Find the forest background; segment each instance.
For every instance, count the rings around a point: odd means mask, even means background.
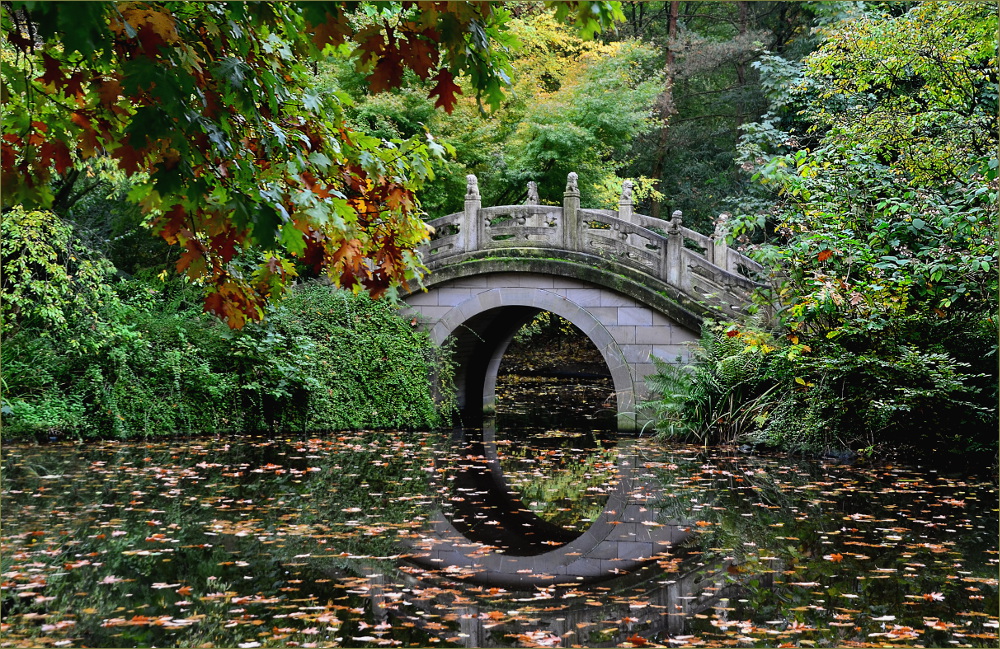
[[[706,325],[701,349],[684,372],[665,364],[655,383],[662,397],[649,407],[665,435],[766,444],[784,449],[996,453],[997,401],[997,16],[987,2],[787,2],[461,3],[446,12],[433,3],[316,3],[256,6],[168,3],[81,4],[28,2],[5,5],[3,186],[3,435],[134,436],[226,430],[427,427],[443,421],[426,376],[448,374],[448,359],[385,302],[312,283],[282,299],[288,284],[317,279],[392,297],[420,273],[412,248],[426,233],[421,219],[461,210],[467,172],[478,175],[485,205],[522,202],[533,179],[544,202],[558,200],[568,171],[578,172],[584,205],[612,207],[625,179],[634,179],[638,211],[658,216],[682,209],[686,226],[708,233],[724,218],[736,244],[767,268],[755,318]]]

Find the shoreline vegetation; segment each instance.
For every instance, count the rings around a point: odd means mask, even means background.
[[[447,362],[426,336],[397,314],[390,302],[312,282],[301,285],[272,309],[265,323],[251,323],[237,332],[203,312],[197,289],[178,278],[165,282],[155,277],[118,278],[112,264],[74,237],[69,226],[50,213],[13,211],[3,216],[4,247],[23,246],[16,264],[36,276],[13,286],[13,298],[4,300],[2,438],[131,438],[219,431],[257,432],[381,428],[425,429],[439,426],[450,405]],[[17,269],[5,257],[5,281],[13,282]],[[432,379],[436,375],[445,381],[435,389],[441,402],[435,403]]]
[[[0,433],[3,439],[151,437],[207,431],[286,431],[431,428],[447,421],[454,406],[449,355],[393,310],[392,296],[421,270],[414,250],[427,235],[426,218],[463,209],[466,173],[478,174],[485,204],[520,203],[532,181],[542,198],[560,195],[568,171],[579,172],[582,201],[614,209],[626,180],[634,182],[635,211],[660,217],[681,209],[685,224],[700,233],[727,232],[731,243],[764,267],[751,316],[704,324],[701,343],[684,368],[665,364],[651,382],[656,395],[646,406],[665,439],[811,453],[987,459],[998,466],[998,212],[996,13],[988,4],[956,2],[864,3],[712,2],[689,14],[682,3],[369,4],[199,4],[5,3],[3,166]],[[326,289],[316,277],[351,290]]]
[[[71,226],[50,213],[13,210],[3,220],[5,246],[21,245],[20,264],[46,268],[44,282],[23,281],[18,299],[6,301],[4,343],[0,351],[4,368],[3,439],[9,441],[160,437],[240,433],[303,434],[370,429],[431,429],[448,424],[453,407],[452,369],[445,351],[432,347],[427,336],[397,314],[391,302],[354,294],[316,281],[301,284],[261,322],[235,332],[202,311],[197,290],[180,279],[167,280],[146,276],[123,278],[105,258],[74,236]],[[748,453],[785,452],[855,461],[892,459],[953,462],[967,456],[967,462],[997,466],[986,435],[965,425],[921,430],[905,407],[894,408],[895,419],[882,418],[880,430],[848,419],[873,412],[844,406],[844,390],[825,401],[815,398],[814,385],[794,380],[801,366],[788,356],[789,343],[748,327],[706,321],[703,337],[686,366],[663,363],[649,385],[657,396],[646,403],[644,413],[653,419],[643,434],[655,432],[662,438],[726,446]],[[514,381],[529,375],[598,375],[605,371],[599,353],[579,331],[557,316],[544,312],[518,334],[501,371]],[[947,390],[924,389],[923,399],[988,419],[987,409],[949,399]],[[896,369],[911,375],[881,378],[918,384],[912,377],[941,378],[944,367],[916,361]],[[807,408],[812,418],[802,416],[795,408]],[[18,270],[9,263],[7,278]],[[794,432],[784,438],[774,431]]]

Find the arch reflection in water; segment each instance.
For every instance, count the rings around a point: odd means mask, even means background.
[[[414,541],[414,561],[438,569],[447,565],[452,573],[461,573],[471,582],[505,586],[521,586],[589,583],[628,573],[650,562],[669,557],[670,548],[689,537],[688,526],[681,521],[660,520],[661,510],[654,505],[660,498],[661,486],[636,468],[640,466],[628,440],[620,440],[614,456],[614,474],[606,485],[604,507],[586,529],[566,529],[542,518],[521,500],[505,479],[497,451],[496,426],[488,426],[469,437],[457,431],[455,441],[467,444],[453,468],[439,473],[449,485],[442,485],[442,492],[449,494],[431,517],[427,531]]]
[[[689,522],[670,518],[675,500],[645,467],[647,463],[636,440],[620,439],[612,444],[583,435],[573,446],[580,461],[611,459],[599,515],[587,525],[583,520],[574,530],[561,527],[528,507],[504,470],[504,456],[520,456],[518,445],[533,446],[531,436],[498,440],[496,428],[490,424],[482,430],[454,432],[452,451],[443,455],[436,472],[441,501],[420,533],[410,540],[407,591],[418,595],[404,607],[372,590],[373,604],[384,603],[392,616],[434,633],[442,610],[450,611],[451,628],[439,630],[442,638],[471,647],[510,646],[613,646],[638,632],[647,638],[684,633],[689,618],[715,606],[725,606],[733,588],[724,563],[702,564],[698,552],[687,558],[681,547],[692,535]]]

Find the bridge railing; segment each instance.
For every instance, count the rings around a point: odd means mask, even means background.
[[[683,226],[681,211],[675,211],[669,221],[633,212],[630,181],[626,181],[617,211],[602,209],[581,209],[576,173],[570,173],[562,206],[539,205],[534,183],[529,183],[529,198],[526,204],[482,208],[477,177],[469,174],[464,211],[433,219],[428,224],[435,229],[431,241],[420,248],[424,262],[431,270],[456,260],[458,256],[481,250],[530,247],[569,251],[605,258],[646,273],[698,300],[724,310],[741,311],[748,302],[749,294],[757,284],[747,276],[761,269],[760,265],[728,245],[724,218],[720,220],[713,235],[706,236]]]

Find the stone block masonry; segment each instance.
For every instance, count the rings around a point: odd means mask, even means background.
[[[706,236],[683,227],[681,212],[674,212],[669,222],[633,212],[631,183],[624,183],[618,211],[581,209],[577,174],[570,173],[561,205],[542,205],[536,191],[529,190],[528,204],[483,208],[476,176],[468,175],[465,211],[431,220],[436,237],[419,251],[431,272],[424,280],[427,292],[415,292],[404,298],[408,309],[429,332],[434,343],[454,342],[459,406],[468,414],[491,412],[494,407],[496,375],[503,354],[517,330],[541,311],[550,311],[568,320],[589,337],[602,355],[612,376],[619,410],[619,430],[639,430],[645,422],[637,420],[636,404],[648,396],[645,380],[655,370],[654,357],[669,362],[686,362],[704,317],[733,317],[741,313],[755,282],[733,271],[737,268],[759,269],[758,265],[727,245],[726,221],[721,217],[713,234]],[[684,240],[694,241],[704,251],[698,254],[684,247]]]

